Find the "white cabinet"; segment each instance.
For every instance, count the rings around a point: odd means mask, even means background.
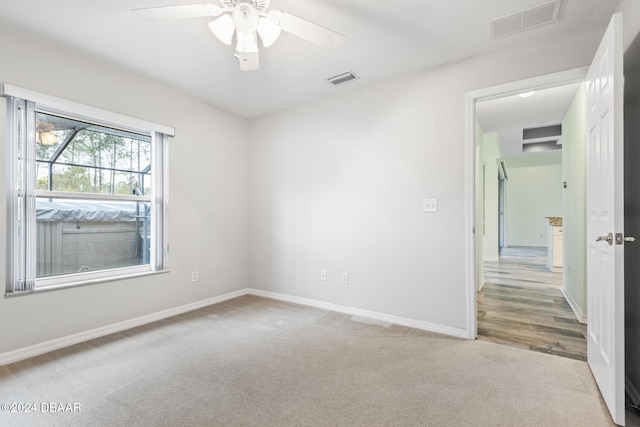
[[[552,266],[558,268],[562,268],[563,264],[562,256],[563,252],[563,235],[562,233],[564,228],[560,227],[552,227],[553,231],[552,243],[553,247],[553,257],[552,262],[553,262]]]
[[[548,221],[548,253],[547,268],[555,272],[562,268],[563,264],[563,236],[562,217],[547,217]]]

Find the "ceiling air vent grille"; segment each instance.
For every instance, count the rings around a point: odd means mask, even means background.
[[[493,20],[490,25],[493,38],[499,38],[532,28],[551,23],[557,21],[559,13],[561,0],[554,0],[536,5],[505,16]]]
[[[563,146],[558,142],[560,141],[556,139],[552,140],[530,143],[522,143],[522,152],[525,153],[543,152],[547,151],[560,150]]]
[[[328,78],[327,80],[331,83],[336,86],[358,79],[359,77],[351,71],[347,71],[347,72]]]
[[[553,125],[537,127],[533,128],[523,128],[522,136],[523,140],[527,140],[539,138],[558,137],[562,136],[562,124],[556,124],[558,125]]]

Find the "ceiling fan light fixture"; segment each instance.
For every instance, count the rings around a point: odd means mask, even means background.
[[[264,17],[260,17],[259,24],[257,30],[262,42],[265,47],[270,47],[278,39],[281,32],[281,27],[268,19]]]
[[[259,51],[258,47],[257,34],[253,32],[248,33],[237,30],[236,33],[237,44],[236,47],[236,51],[242,53],[258,53]]]
[[[187,19],[208,17],[213,20],[208,24],[211,31],[222,43],[230,46],[234,44],[241,71],[257,70],[259,66],[259,46],[269,47],[277,41],[282,31],[286,32],[323,47],[335,48],[344,40],[345,36],[327,28],[291,14],[276,10],[268,10],[271,0],[218,0],[217,4],[183,4],[172,6],[151,7],[131,10],[139,17],[150,22],[174,19]]]
[[[258,29],[259,21],[259,15],[257,10],[249,3],[242,2],[236,5],[232,13],[232,18],[235,25],[238,30],[247,33],[254,33]]]
[[[209,27],[213,34],[223,43],[227,45],[231,45],[234,32],[235,32],[235,26],[232,17],[228,15],[223,15],[215,20],[209,23]]]
[[[42,145],[48,146],[56,144],[58,141],[58,136],[55,134],[51,132],[47,131],[42,131],[44,132],[37,132],[37,142],[41,144]]]

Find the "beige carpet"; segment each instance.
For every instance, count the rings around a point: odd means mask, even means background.
[[[341,426],[603,426],[613,425],[585,362],[479,341],[468,341],[298,305],[246,296],[142,327],[95,340],[0,368],[0,402],[36,403],[37,413],[0,413],[0,425],[7,426]],[[43,403],[79,404],[80,412],[41,412]]]

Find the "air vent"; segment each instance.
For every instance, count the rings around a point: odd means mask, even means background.
[[[492,36],[495,38],[499,38],[532,28],[551,23],[557,21],[559,13],[561,0],[553,0],[530,7],[508,15],[493,20],[490,24]]]
[[[352,72],[353,71],[349,71],[329,78],[327,80],[331,83],[336,86],[358,79],[359,77]]]
[[[551,1],[551,2],[542,4],[525,10],[523,20],[523,28],[528,28],[546,24],[556,21],[558,16],[560,1]]]
[[[523,143],[522,148],[522,153],[528,153],[549,151],[558,150],[562,148],[562,144],[559,144],[559,140],[552,140],[530,143]]]
[[[524,128],[522,136],[523,140],[526,140],[540,138],[558,137],[562,135],[562,127],[561,123],[556,125],[547,126],[532,128]]]

